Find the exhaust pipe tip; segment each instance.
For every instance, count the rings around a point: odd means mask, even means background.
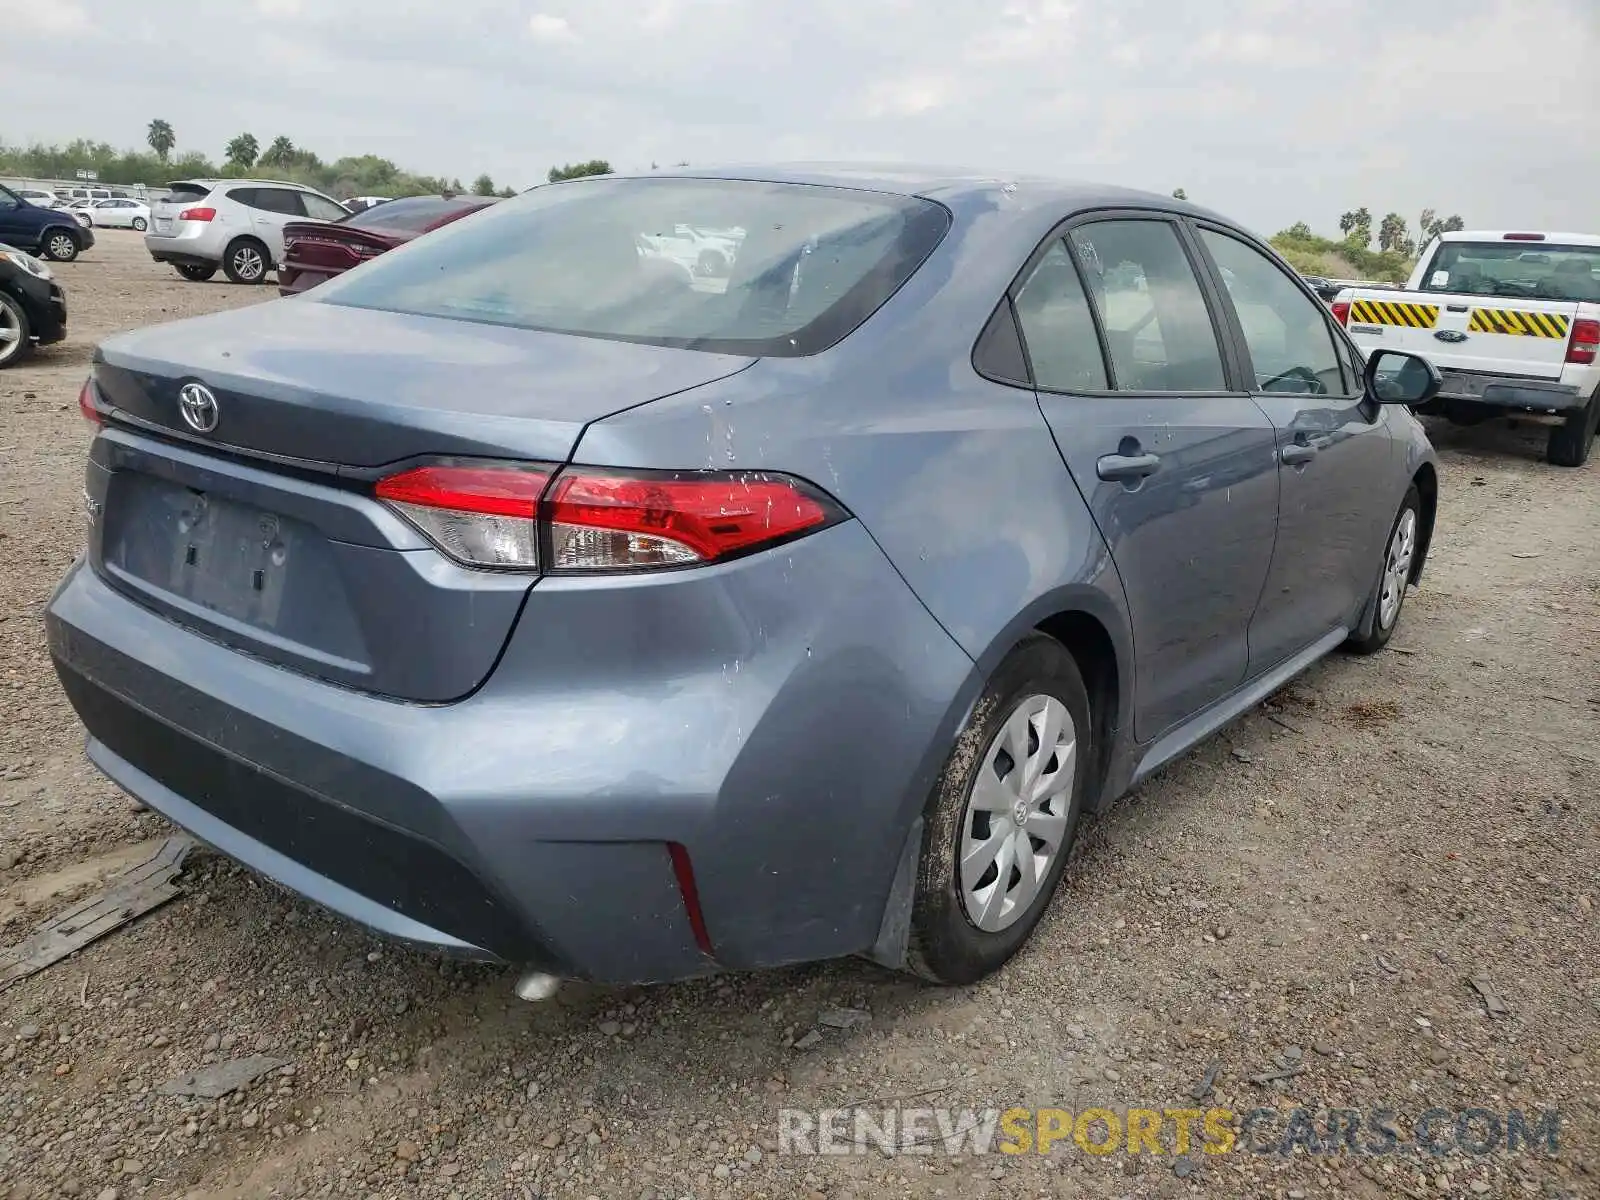
[[[551,999],[560,988],[562,980],[555,976],[543,972],[529,971],[520,976],[516,981],[514,989],[517,996],[524,1001],[539,1002]]]

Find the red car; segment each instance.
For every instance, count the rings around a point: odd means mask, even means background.
[[[427,196],[398,199],[374,206],[333,223],[294,221],[284,225],[285,256],[278,269],[279,291],[284,296],[297,294],[414,238],[494,203],[494,198],[473,196]]]

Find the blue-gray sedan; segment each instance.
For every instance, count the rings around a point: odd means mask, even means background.
[[[1407,406],[1431,398],[1438,375],[1419,358],[1360,354],[1305,283],[1261,241],[1219,215],[1174,199],[1096,186],[897,169],[767,168],[580,180],[538,188],[376,259],[303,296],[107,338],[80,399],[96,430],[87,471],[88,547],[48,606],[49,647],[101,771],[223,853],[389,936],[560,977],[643,982],[856,954],[954,984],[994,971],[1027,939],[1055,891],[1080,821],[1339,646],[1370,653],[1387,643],[1430,545],[1439,488],[1433,452]]]

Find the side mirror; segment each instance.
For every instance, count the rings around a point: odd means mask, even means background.
[[[1418,406],[1434,398],[1442,386],[1442,377],[1434,365],[1418,355],[1398,350],[1377,350],[1368,358],[1364,376],[1366,395],[1377,403]]]

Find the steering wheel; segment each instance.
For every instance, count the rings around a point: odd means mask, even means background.
[[[1261,386],[1264,392],[1274,391],[1274,385],[1289,379],[1298,379],[1307,384],[1307,392],[1311,394],[1325,394],[1325,388],[1319,377],[1308,368],[1301,366],[1293,366],[1268,380]]]

